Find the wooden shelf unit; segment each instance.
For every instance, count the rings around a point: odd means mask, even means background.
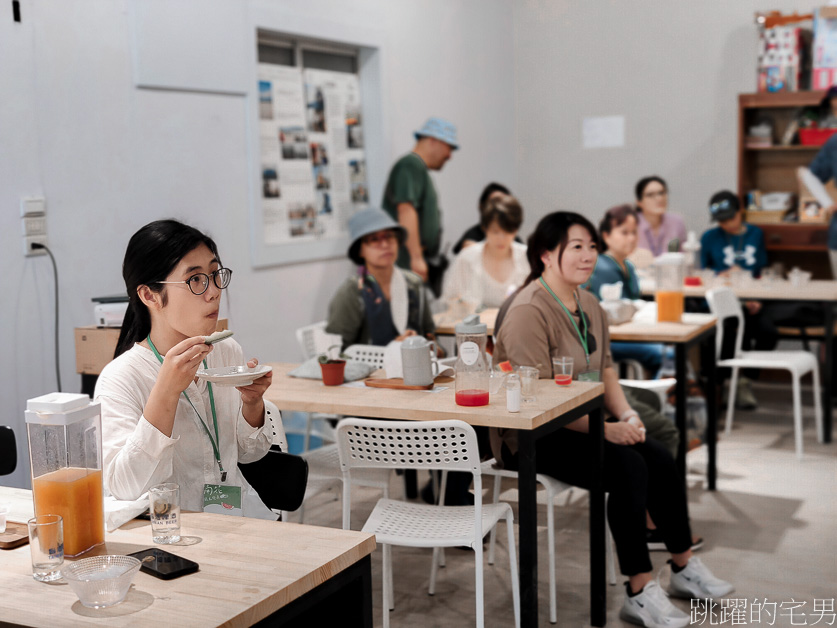
[[[798,115],[801,108],[818,106],[824,95],[825,91],[803,91],[786,93],[752,93],[739,95],[738,122],[738,193],[743,203],[749,191],[756,189],[763,193],[778,192],[799,192],[796,169],[810,164],[820,147],[796,145],[784,146],[779,144],[789,125]],[[788,270],[794,265],[812,272],[815,278],[831,278],[826,242],[828,225],[812,223],[757,224],[763,230],[770,263],[782,262]],[[769,147],[747,147],[745,143],[748,128],[757,124],[761,120],[770,120],[773,124],[773,140],[776,144]],[[826,186],[833,193],[833,182]]]

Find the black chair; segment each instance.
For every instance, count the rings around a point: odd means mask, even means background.
[[[297,510],[302,504],[307,486],[308,472],[308,464],[306,460],[299,456],[283,452],[277,445],[273,445],[266,455],[261,459],[252,463],[239,463],[238,466],[244,477],[257,493],[266,506],[271,509],[291,512]]]
[[[14,432],[10,426],[0,426],[0,475],[8,475],[15,471],[17,463],[16,441]]]

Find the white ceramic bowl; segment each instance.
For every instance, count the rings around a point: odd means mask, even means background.
[[[105,608],[122,602],[125,598],[135,575],[140,568],[141,562],[134,557],[119,555],[104,555],[79,560],[65,566],[62,570],[62,575],[77,595],[82,605],[92,608]]]

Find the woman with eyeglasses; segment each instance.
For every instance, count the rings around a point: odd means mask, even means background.
[[[396,267],[399,245],[406,237],[406,231],[382,210],[369,208],[354,214],[349,222],[351,244],[347,255],[357,266],[357,276],[349,278],[341,285],[329,304],[326,332],[341,335],[343,349],[353,344],[369,344],[383,346],[394,340],[402,340],[408,336],[419,335],[434,339],[435,326],[422,280],[416,273]]]
[[[643,178],[636,184],[635,189],[636,202],[638,214],[638,248],[650,250],[655,257],[670,251],[679,251],[682,244],[686,239],[687,235],[683,219],[678,215],[667,212],[668,204],[668,190],[666,182],[659,176],[655,175]]]
[[[203,511],[206,486],[237,487],[241,489],[240,507],[245,516],[276,519],[241,475],[237,464],[253,462],[263,457],[271,446],[275,432],[274,423],[281,420],[277,409],[262,398],[273,378],[270,373],[243,387],[214,386],[196,377],[197,369],[259,364],[255,358],[247,361],[240,346],[231,338],[210,346],[204,338],[215,331],[219,314],[221,293],[229,284],[233,272],[222,265],[215,242],[196,229],[173,220],[160,220],[144,226],[131,237],[123,262],[123,276],[130,299],[113,360],[103,369],[96,386],[95,397],[102,405],[104,485],[107,491],[119,500],[137,500],[154,485],[175,481],[180,487],[182,509]]]

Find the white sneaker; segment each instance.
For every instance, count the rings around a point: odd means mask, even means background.
[[[671,603],[665,593],[656,581],[650,581],[637,596],[626,596],[620,615],[622,620],[650,628],[686,628],[690,623],[690,616],[681,611]]]
[[[676,574],[672,571],[669,589],[669,593],[673,596],[688,599],[698,599],[719,597],[731,593],[734,589],[733,585],[714,576],[708,568],[703,564],[699,558],[692,557],[686,567]]]

